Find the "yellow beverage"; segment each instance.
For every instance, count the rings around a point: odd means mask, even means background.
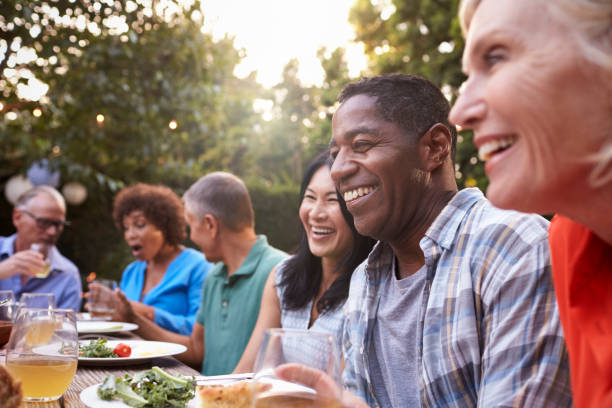
[[[111,320],[114,312],[114,309],[109,308],[104,306],[95,306],[97,307],[90,306],[90,314],[92,318],[96,318],[93,320]]]
[[[25,339],[26,337],[26,344],[29,346],[37,346],[47,344],[52,337],[54,333],[56,326],[55,321],[51,320],[44,320],[42,321],[33,321],[28,324],[26,328]]]
[[[254,407],[257,408],[341,408],[340,404],[333,400],[317,398],[315,399],[307,397],[291,396],[276,395],[272,396],[265,396],[256,399]]]
[[[34,400],[51,400],[59,398],[67,389],[75,374],[77,366],[76,359],[72,360],[64,359],[34,359],[30,360],[11,360],[7,361],[6,368],[16,379],[21,381],[24,398]]]
[[[38,278],[45,278],[49,275],[50,271],[50,264],[45,264],[42,269],[36,271],[35,273],[35,277]]]

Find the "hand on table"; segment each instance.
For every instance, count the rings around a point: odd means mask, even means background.
[[[136,315],[146,318],[150,320],[154,320],[155,314],[155,310],[152,306],[146,305],[140,302],[131,301],[126,298],[124,293],[119,290],[116,291],[117,299],[115,313],[112,319],[120,319],[116,321],[134,322]]]
[[[350,408],[368,408],[368,406],[363,400],[340,388],[332,378],[327,374],[319,370],[299,364],[285,364],[280,366],[276,369],[276,373],[279,378],[288,381],[302,384],[315,390],[318,396],[327,399],[339,402],[343,407]]]

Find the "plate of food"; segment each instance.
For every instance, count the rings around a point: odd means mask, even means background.
[[[202,383],[199,380],[196,389],[196,395],[201,408],[232,407],[233,408],[250,408],[252,405],[252,386],[251,379],[245,379],[228,383],[224,379],[217,383],[209,381]]]
[[[195,408],[200,407],[200,400],[196,388],[196,384],[193,378],[167,372],[158,367],[153,367],[152,369],[139,372],[131,376],[127,375],[121,377],[107,376],[102,383],[93,385],[84,389],[80,394],[81,401],[89,408],[126,408],[143,406],[147,404],[161,406],[165,403],[176,407]]]
[[[109,333],[122,332],[136,330],[138,327],[138,325],[132,323],[122,322],[106,321],[90,320],[84,320],[80,321],[77,321],[77,330],[79,334],[90,333],[96,334],[99,333]]]
[[[87,312],[80,312],[76,314],[77,320],[78,321],[93,321],[91,320],[98,321],[103,320],[108,321],[112,320],[111,316],[109,315],[95,315],[91,313]]]
[[[103,366],[140,364],[154,358],[170,356],[182,353],[187,349],[184,345],[173,343],[155,341],[135,340],[108,340],[104,338],[100,338],[93,340],[83,340],[79,341],[79,364]]]

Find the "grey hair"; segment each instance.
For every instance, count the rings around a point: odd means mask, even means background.
[[[66,205],[64,197],[54,188],[50,186],[46,185],[38,185],[28,190],[19,196],[15,204],[15,208],[25,208],[33,199],[41,194],[45,194],[54,199],[61,208],[66,212]]]
[[[188,211],[194,215],[197,219],[202,220],[206,214],[211,214],[223,224],[233,231],[240,231],[248,227],[254,227],[254,212],[248,191],[243,181],[233,174],[224,172],[213,172],[202,177],[184,193],[183,200]]]

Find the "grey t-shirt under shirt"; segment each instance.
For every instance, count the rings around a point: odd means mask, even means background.
[[[390,277],[382,283],[378,293],[383,294],[380,298],[370,345],[368,360],[374,394],[381,407],[406,408],[420,407],[420,381],[418,365],[418,323],[426,274],[425,266],[412,275],[400,280],[396,279],[396,265],[395,261]]]

